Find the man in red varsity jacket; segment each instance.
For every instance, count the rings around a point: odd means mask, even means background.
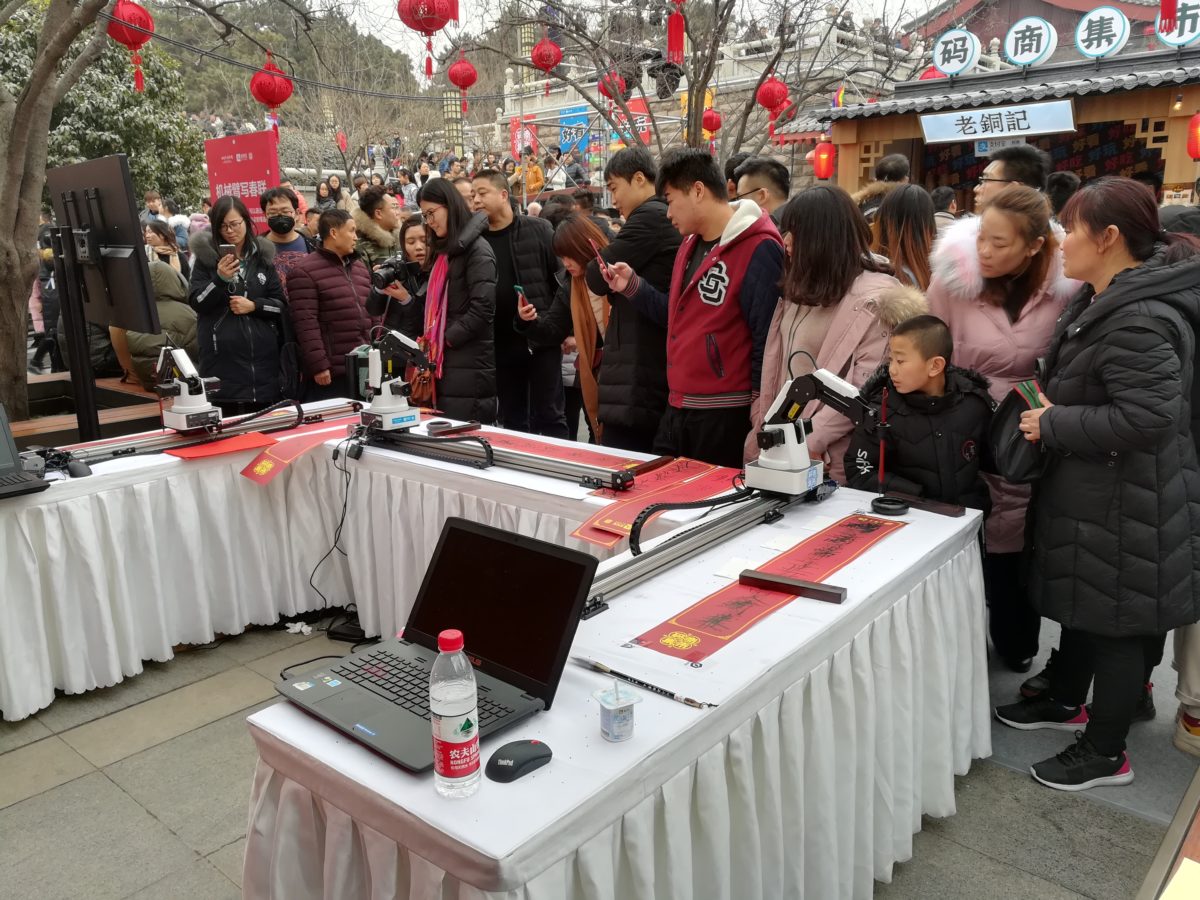
[[[741,469],[744,437],[750,429],[750,406],[758,391],[765,340],[778,299],[784,254],[779,233],[768,215],[750,200],[728,202],[725,179],[708,151],[695,148],[678,148],[665,154],[657,179],[657,191],[668,200],[668,217],[684,237],[676,256],[669,294],[663,294],[638,276],[625,262],[608,266],[609,288],[628,297],[638,311],[667,328],[668,405],[654,442],[654,453],[687,457]]]

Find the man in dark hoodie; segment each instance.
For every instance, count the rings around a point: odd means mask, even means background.
[[[650,452],[667,403],[666,331],[659,322],[640,313],[623,294],[611,292],[595,260],[587,266],[586,279],[589,291],[597,295],[608,295],[611,316],[604,336],[603,357],[598,378],[598,418],[603,424],[602,444],[630,451]],[[668,218],[666,202],[656,192],[657,166],[648,151],[640,146],[623,149],[614,154],[605,168],[604,176],[615,207],[627,221],[601,254],[607,264],[625,262],[645,281],[664,294],[670,287],[671,274],[681,237]]]
[[[989,492],[980,472],[993,405],[984,376],[950,365],[954,343],[947,325],[936,316],[922,315],[898,324],[890,339],[890,363],[881,367],[860,390],[865,401],[886,411],[886,431],[865,422],[856,428],[844,459],[849,487],[870,491],[896,491],[943,502],[989,511]],[[881,440],[885,448],[882,480],[880,454]]]
[[[750,200],[728,202],[724,176],[707,150],[680,147],[666,153],[655,185],[668,202],[668,217],[684,238],[675,258],[669,293],[665,294],[638,276],[626,262],[609,266],[608,286],[613,292],[624,294],[639,312],[667,328],[668,405],[654,441],[654,453],[689,457],[718,465],[742,468],[744,438],[751,428],[750,409],[760,384],[764,344],[777,303],[784,256],[780,236],[769,216]]]

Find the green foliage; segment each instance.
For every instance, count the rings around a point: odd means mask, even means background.
[[[54,110],[48,142],[48,168],[124,152],[128,157],[136,195],[153,188],[185,205],[197,204],[208,188],[204,171],[203,135],[187,121],[185,113],[185,83],[177,63],[151,44],[142,50],[145,91],[139,94],[134,89],[134,74],[128,53],[113,41]],[[0,79],[18,92],[32,65],[41,17],[35,6],[20,11],[0,32]]]

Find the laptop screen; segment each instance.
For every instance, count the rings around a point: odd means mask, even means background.
[[[478,668],[543,700],[549,709],[599,560],[591,555],[456,518],[447,519],[404,632],[404,637],[435,651],[438,632],[452,627],[463,631],[466,651]]]
[[[0,474],[6,474],[19,466],[15,443],[12,436],[6,411],[4,407],[0,404]]]

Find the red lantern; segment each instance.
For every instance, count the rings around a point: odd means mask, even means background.
[[[545,85],[545,95],[548,96],[550,92],[549,74],[562,62],[563,56],[561,48],[544,33],[543,38],[532,48],[530,58],[533,66],[546,73],[547,77]]]
[[[770,119],[769,135],[774,138],[775,128],[775,121],[783,110],[788,106],[790,99],[786,85],[772,74],[760,85],[756,95],[758,104],[768,110]]]
[[[1188,155],[1195,161],[1200,161],[1200,111],[1199,111],[1191,117],[1188,127],[1187,148]]]
[[[684,60],[684,47],[686,22],[681,10],[684,0],[670,0],[675,6],[674,12],[668,17],[667,26],[667,61],[677,65],[682,65]]]
[[[598,89],[599,93],[610,101],[610,106],[615,96],[624,96],[627,86],[625,79],[613,69],[601,76],[598,82]]]
[[[472,63],[465,59],[465,52],[460,49],[460,58],[449,67],[447,75],[450,82],[460,89],[462,98],[461,111],[464,117],[468,112],[467,91],[477,81],[477,72]]]
[[[931,65],[922,71],[917,80],[928,80],[943,79],[947,77],[947,76],[940,72],[934,65]]]
[[[812,154],[812,162],[815,177],[820,180],[829,180],[833,175],[835,170],[836,148],[832,142],[824,141],[817,144]]]
[[[291,97],[294,87],[292,81],[281,69],[274,64],[272,52],[268,51],[265,65],[251,77],[250,90],[255,100],[269,108],[273,121],[274,132],[278,138],[278,122],[277,109]]]
[[[721,114],[714,109],[710,108],[704,111],[702,118],[702,126],[704,130],[713,133],[719,131],[723,124]]]
[[[142,58],[139,51],[150,39],[154,31],[154,20],[147,10],[132,0],[118,0],[114,8],[111,20],[107,28],[107,34],[130,51],[132,64],[135,71],[135,91],[144,92],[144,79],[141,67]]]
[[[456,12],[456,6],[449,0],[399,0],[397,11],[400,18],[405,25],[426,37],[426,53],[425,70],[426,78],[431,78],[433,73],[432,54],[432,36],[446,26]]]
[[[336,135],[336,139],[337,145],[341,153],[344,154],[348,151],[348,140],[345,132],[339,130]]]

